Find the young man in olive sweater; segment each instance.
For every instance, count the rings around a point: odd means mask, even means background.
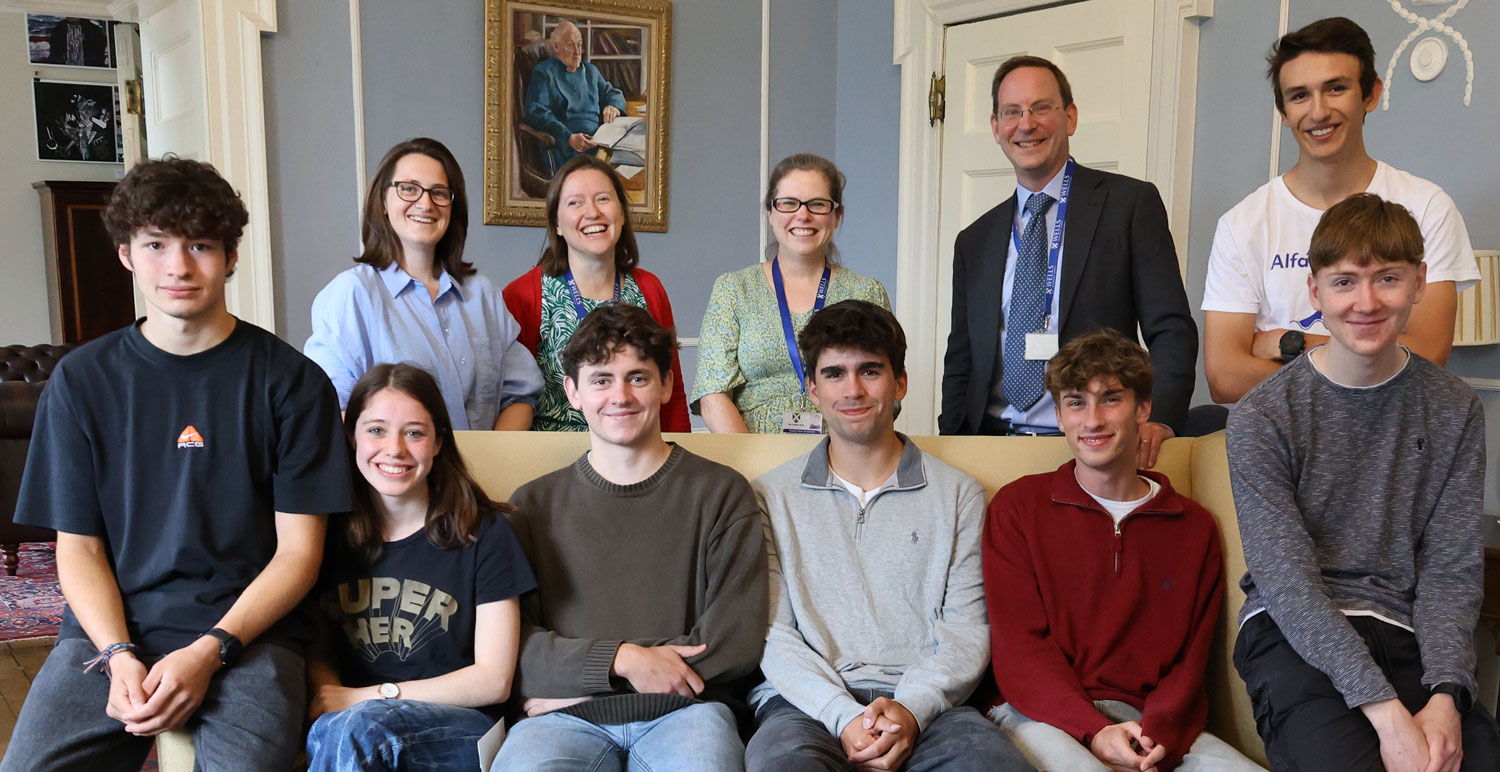
[[[642,309],[615,303],[593,310],[580,325],[562,354],[566,395],[590,425],[591,451],[571,465],[524,485],[511,500],[520,510],[511,521],[537,575],[539,590],[522,600],[522,640],[514,693],[526,717],[515,724],[494,762],[493,770],[618,769],[643,763],[653,770],[738,770],[744,765],[734,706],[742,706],[743,681],[759,664],[767,622],[767,579],[761,511],[746,480],[730,468],[703,459],[661,439],[659,411],[672,392],[670,366],[675,340]]]
[[[1482,496],[1485,424],[1480,400],[1470,386],[1397,342],[1425,289],[1424,239],[1416,221],[1403,206],[1359,193],[1329,208],[1311,237],[1309,294],[1331,337],[1261,382],[1231,410],[1227,437],[1231,480],[1248,569],[1234,661],[1249,690],[1269,759],[1276,768],[1408,772],[1500,769],[1500,729],[1473,700],[1476,692],[1474,634],[1482,588]]]

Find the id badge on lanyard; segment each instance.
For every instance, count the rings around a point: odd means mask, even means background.
[[[806,393],[806,377],[797,342],[783,280],[779,267],[779,258],[773,258],[771,271],[790,362],[801,386],[801,393]],[[818,412],[796,411],[785,411],[782,420],[782,433],[822,434],[822,417]],[[814,314],[822,309],[825,303],[832,269],[825,264],[812,310]]]
[[[581,322],[588,313],[573,275],[570,268],[565,274],[565,278],[575,310],[577,320]],[[614,283],[612,302],[617,303],[621,300],[622,292],[622,284],[620,275],[617,271]]]
[[[1057,215],[1048,246],[1047,266],[1044,285],[1044,312],[1042,330],[1025,334],[1025,348],[1024,355],[1027,360],[1050,360],[1059,350],[1059,336],[1052,317],[1060,258],[1060,249],[1071,185],[1076,164],[1070,155],[1064,167],[1061,191],[1057,203]],[[1012,236],[1018,255],[1020,251],[1019,237],[1013,220],[1012,225]]]

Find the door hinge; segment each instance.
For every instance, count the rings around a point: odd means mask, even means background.
[[[128,114],[142,116],[144,115],[143,83],[140,78],[125,81],[125,109]]]
[[[932,72],[929,94],[929,125],[933,126],[937,122],[944,120],[945,114],[945,77]]]

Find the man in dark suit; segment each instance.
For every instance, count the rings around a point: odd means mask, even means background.
[[[1138,324],[1157,373],[1151,420],[1141,430],[1141,465],[1153,465],[1158,447],[1184,422],[1195,379],[1197,339],[1161,197],[1150,183],[1077,165],[1068,156],[1068,139],[1077,126],[1077,111],[1066,76],[1050,60],[1020,55],[1002,63],[993,80],[992,133],[1017,174],[1017,193],[961,231],[955,242],[952,323],[944,365],[940,432],[944,434],[1056,434],[1057,427],[1052,398],[1041,387],[1047,361],[1060,344],[1094,329],[1109,327],[1134,340]]]

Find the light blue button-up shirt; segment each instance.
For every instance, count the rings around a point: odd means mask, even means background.
[[[346,408],[354,383],[370,368],[381,363],[412,363],[433,374],[440,387],[455,430],[492,428],[501,410],[520,400],[535,406],[535,395],[543,386],[542,376],[530,351],[518,342],[519,326],[506,308],[500,292],[484,275],[470,275],[460,285],[446,272],[440,276],[438,298],[431,300],[425,287],[394,262],[382,271],[363,263],[338,275],[316,295],[311,311],[312,331],[303,352],[327,373],[337,391],[341,409]]]
[[[1001,369],[996,369],[987,411],[1010,421],[1016,429],[1028,431],[1057,431],[1057,423],[1054,400],[1049,392],[1044,390],[1039,400],[1028,410],[1022,411],[1009,404],[1002,392]],[[1002,288],[1002,329],[998,340],[996,359],[1003,363],[1004,323],[1008,318],[1018,256],[1014,239],[1007,237],[1008,253]],[[1033,192],[1020,185],[1016,185],[1017,200],[1014,219],[1017,234],[1024,233],[1032,217],[1024,209]],[[1049,310],[1053,333],[1059,331],[1062,265],[1067,256],[1065,239],[1060,242],[1058,266],[1058,287]],[[1063,171],[1061,170],[1040,190],[1056,201],[1061,195]],[[1055,203],[1046,210],[1044,232],[1049,240],[1055,227],[1058,207]]]

